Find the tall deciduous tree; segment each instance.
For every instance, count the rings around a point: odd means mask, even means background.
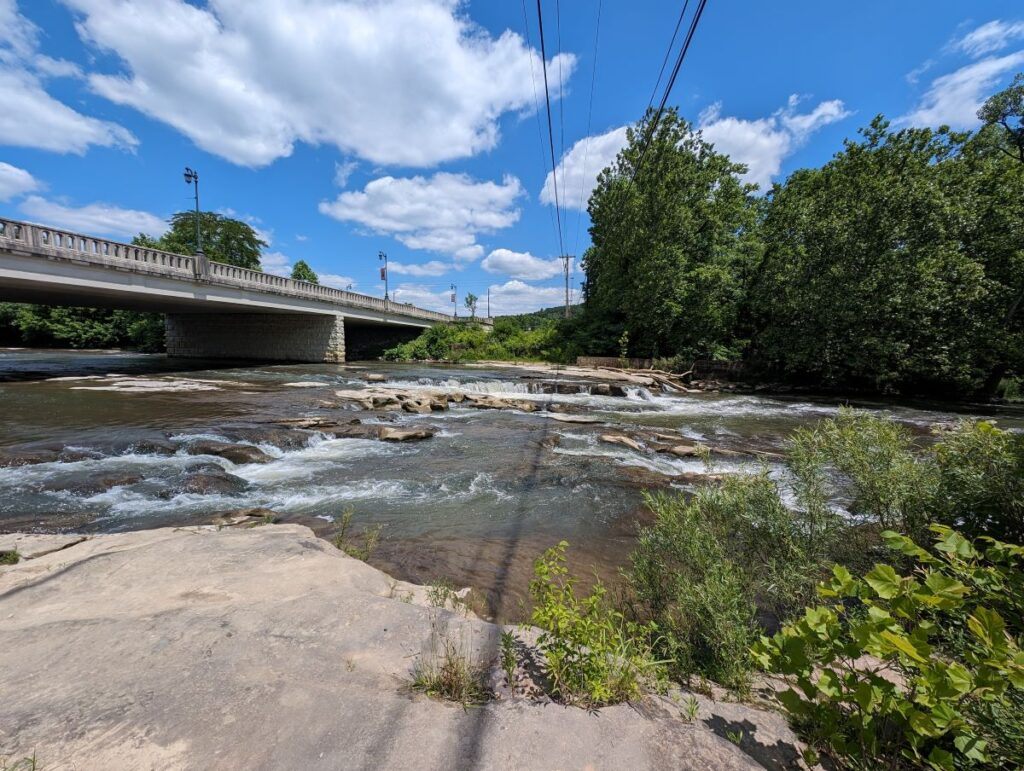
[[[627,133],[627,144],[610,167],[601,173],[589,203],[592,244],[584,256],[588,311],[605,315],[627,332],[632,353],[647,355],[735,353],[743,290],[760,250],[754,233],[757,205],[752,195],[757,188],[740,181],[745,167],[716,152],[673,108],[664,113],[649,139],[653,111]]]
[[[299,260],[294,265],[291,272],[291,279],[296,280],[303,281],[315,284],[319,284],[318,276],[305,261]]]
[[[210,260],[255,270],[261,270],[260,261],[261,250],[268,245],[247,223],[212,212],[200,212],[200,223],[203,251]],[[155,242],[160,248],[177,253],[192,254],[197,251],[194,212],[185,211],[174,214],[170,221],[170,229]]]

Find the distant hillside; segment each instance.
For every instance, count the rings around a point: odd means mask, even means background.
[[[501,316],[495,318],[507,319],[523,329],[534,329],[541,326],[550,321],[559,319],[564,317],[564,305],[561,305],[539,310],[531,313]],[[575,305],[570,307],[573,314],[578,310],[580,306]]]

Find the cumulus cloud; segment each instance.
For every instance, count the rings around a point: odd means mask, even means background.
[[[627,127],[623,126],[599,135],[584,138],[575,143],[563,156],[556,167],[560,201],[564,207],[580,210],[585,210],[599,173],[613,162],[619,151],[625,146]],[[554,205],[555,201],[553,175],[549,171],[540,194],[541,203]]]
[[[728,154],[733,160],[745,164],[748,170],[743,179],[764,189],[770,186],[773,178],[779,174],[783,160],[803,144],[814,132],[827,125],[850,116],[841,100],[822,101],[809,112],[801,113],[796,110],[801,98],[794,94],[789,98],[787,106],[768,117],[751,120],[722,116],[720,102],[709,106],[699,115],[699,127],[705,139],[713,144],[718,151]]]
[[[344,290],[350,287],[354,289],[357,285],[355,279],[349,276],[327,273],[318,274],[319,282],[324,285]]]
[[[530,312],[544,308],[564,304],[564,288],[556,286],[552,287],[544,287],[528,284],[520,280],[513,279],[503,284],[490,286],[491,316],[518,314]]]
[[[27,171],[4,162],[0,162],[0,201],[8,201],[16,197],[38,190],[42,185]]]
[[[391,273],[403,275],[409,275],[417,277],[439,276],[455,268],[455,264],[433,260],[425,263],[415,264],[408,264],[395,261],[389,261],[388,269]]]
[[[977,57],[993,53],[1003,49],[1016,40],[1024,39],[1024,21],[1007,22],[1000,20],[993,20],[978,27],[952,42],[951,47],[972,57]]]
[[[70,62],[49,58],[38,51],[39,28],[19,13],[15,0],[0,0],[0,101],[3,105],[0,115],[0,143],[64,153],[68,152],[82,154],[92,145],[120,147],[130,149],[137,145],[137,140],[129,131],[114,123],[84,115],[53,98],[45,89],[45,78],[75,76],[80,74],[78,67]]]
[[[519,219],[520,211],[514,206],[523,191],[518,178],[506,176],[501,183],[474,180],[467,175],[439,172],[430,177],[417,176],[409,178],[382,177],[369,182],[362,191],[349,191],[339,194],[335,200],[320,202],[319,211],[339,221],[357,223],[374,233],[392,236],[409,248],[450,254],[457,262],[468,262],[480,258],[484,249],[475,242],[478,234],[489,233],[511,226]]]
[[[450,300],[450,290],[437,290],[426,285],[407,283],[402,283],[392,290],[391,297],[395,302],[410,303],[416,306],[445,313],[452,313],[453,306]]]
[[[1024,50],[1000,57],[990,57],[976,61],[948,74],[935,79],[914,110],[899,118],[897,122],[905,125],[928,126],[937,126],[945,124],[957,129],[969,129],[978,125],[977,112],[986,98],[1004,76],[1024,65]]]
[[[517,279],[538,280],[551,278],[562,273],[563,269],[563,261],[558,258],[546,259],[538,258],[527,252],[523,253],[501,248],[492,251],[481,263],[482,268],[491,273],[503,273]]]
[[[210,0],[201,6],[181,0],[62,0],[78,15],[77,31],[85,41],[120,58],[122,70],[88,76],[92,89],[109,100],[134,108],[179,130],[202,148],[238,164],[259,167],[290,154],[296,142],[334,145],[343,152],[375,163],[425,167],[492,149],[498,142],[501,115],[535,109],[531,68],[540,69],[540,55],[510,30],[496,37],[472,22],[458,0]],[[556,78],[555,93],[574,70],[576,58],[563,53],[550,62],[548,72]]]
[[[292,262],[291,258],[280,252],[275,251],[273,252],[266,252],[261,255],[260,260],[261,267],[264,272],[285,277],[289,277],[292,269]]]
[[[19,205],[20,211],[29,218],[39,223],[97,236],[129,237],[142,233],[155,237],[162,235],[167,228],[167,222],[162,218],[147,212],[122,208],[107,203],[94,203],[79,207],[69,206],[32,194]]]

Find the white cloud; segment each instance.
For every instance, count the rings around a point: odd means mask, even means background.
[[[265,252],[261,255],[260,260],[261,267],[264,272],[286,277],[290,277],[292,269],[292,263],[291,258],[280,252]]]
[[[937,126],[945,124],[957,129],[969,129],[978,125],[977,112],[985,99],[993,90],[1003,76],[1024,64],[1024,50],[1000,57],[989,57],[967,65],[949,74],[936,78],[915,109],[897,120],[900,124],[920,126]]]
[[[409,275],[417,277],[435,276],[439,276],[455,268],[454,264],[434,260],[426,263],[418,264],[406,264],[395,261],[389,261],[388,269],[392,273],[403,275]]]
[[[319,206],[320,212],[340,221],[357,223],[378,234],[393,236],[410,249],[423,249],[452,255],[456,261],[467,262],[482,256],[483,248],[475,242],[477,235],[509,227],[519,219],[520,211],[513,206],[524,190],[516,177],[506,176],[501,183],[476,181],[466,175],[440,172],[430,177],[397,178],[388,176],[372,180],[360,191],[343,192],[333,201],[322,201]]]
[[[1000,20],[993,20],[976,28],[962,37],[953,41],[951,47],[968,55],[975,58],[1001,50],[1016,40],[1024,38],[1024,21],[1008,22]]]
[[[319,282],[324,285],[343,290],[348,289],[350,285],[354,289],[358,283],[352,277],[342,275],[327,273],[318,274]]]
[[[501,248],[493,251],[483,260],[480,267],[491,273],[503,273],[518,279],[537,280],[550,278],[563,273],[563,261],[558,258],[546,259],[538,258],[527,252],[521,253]]]
[[[39,189],[41,185],[29,172],[4,162],[0,162],[0,201],[8,201],[14,198]]]
[[[391,291],[391,297],[395,302],[410,303],[419,307],[451,314],[454,306],[450,301],[450,290],[437,291],[426,285],[402,283]]]
[[[489,150],[497,145],[501,115],[535,109],[531,67],[540,69],[539,55],[511,30],[496,37],[471,21],[463,3],[454,0],[210,0],[202,6],[182,0],[62,0],[80,16],[76,27],[82,39],[121,58],[122,72],[90,75],[89,82],[97,93],[173,126],[204,149],[241,165],[262,166],[291,153],[296,142],[334,145],[345,153],[376,163],[423,167]],[[572,54],[561,54],[548,66],[559,92],[558,72],[568,79],[577,62]]]
[[[511,280],[503,284],[490,286],[491,310],[491,316],[507,315],[531,312],[540,309],[564,304],[564,287],[541,287],[529,284],[519,280]]]
[[[0,143],[59,152],[84,153],[91,145],[120,147],[130,149],[139,143],[129,131],[116,124],[84,115],[48,95],[43,80],[48,77],[80,75],[77,66],[66,61],[53,59],[38,52],[39,30],[31,21],[19,14],[14,0],[0,0],[0,101],[3,105],[0,115]]]
[[[334,182],[337,187],[341,188],[345,188],[351,175],[358,166],[358,162],[350,161],[342,163],[335,163],[335,171]]]
[[[296,234],[295,236],[295,240],[299,242],[304,242],[308,240],[308,236],[300,234]]]
[[[786,107],[765,118],[750,120],[722,116],[720,102],[710,106],[699,115],[699,127],[705,139],[714,145],[715,149],[728,155],[735,161],[746,165],[748,170],[744,177],[745,181],[756,184],[762,189],[768,188],[781,169],[782,161],[807,140],[811,134],[826,125],[842,120],[850,115],[841,100],[823,101],[808,113],[797,113],[796,108],[801,98],[793,94],[789,99]]]
[[[618,153],[626,144],[626,135],[627,127],[623,126],[599,135],[584,138],[575,143],[563,156],[556,167],[559,197],[563,207],[585,211],[599,173],[614,161]],[[540,202],[553,205],[555,201],[553,175],[549,171],[540,194]]]
[[[26,216],[39,223],[97,236],[106,235],[122,237],[129,237],[142,233],[155,237],[162,235],[167,229],[166,220],[147,212],[123,208],[103,203],[95,203],[80,207],[72,207],[43,198],[37,195],[27,197],[18,207]]]
[[[936,62],[934,59],[928,59],[920,65],[909,72],[905,76],[905,80],[912,85],[916,85],[923,74],[935,66]]]

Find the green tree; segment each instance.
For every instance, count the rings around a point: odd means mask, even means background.
[[[261,270],[260,262],[261,250],[268,245],[247,223],[212,212],[200,212],[200,228],[204,253],[211,261],[224,263],[254,270]],[[169,230],[157,240],[143,235],[146,245],[181,254],[194,254],[197,250],[195,235],[195,212],[177,212],[171,217]]]
[[[756,187],[740,181],[745,168],[715,150],[672,108],[663,115],[647,144],[653,112],[627,131],[627,143],[610,167],[601,172],[589,203],[592,244],[582,259],[587,278],[586,292],[588,309],[622,321],[633,354],[656,355],[687,352],[695,355],[725,353],[736,344],[740,307],[744,294],[744,283],[760,251],[754,233],[757,206],[753,196]]]
[[[294,265],[291,272],[291,278],[294,280],[304,281],[309,283],[318,284],[319,282],[317,275],[304,260],[299,260]]]
[[[798,171],[771,192],[763,228],[766,251],[753,288],[756,358],[770,372],[831,386],[855,386],[881,390],[969,392],[983,388],[997,359],[1009,357],[1016,342],[994,339],[1011,299],[1003,287],[1018,280],[1022,231],[1006,219],[1023,214],[1024,177],[980,139],[943,128],[893,131],[880,115],[863,133],[863,142],[851,142],[823,168]]]
[[[465,307],[469,310],[471,314],[471,318],[475,318],[475,314],[477,306],[478,297],[472,293],[468,293],[465,298]]]
[[[991,96],[978,112],[978,117],[987,126],[999,126],[1003,129],[1004,153],[1024,164],[1024,73],[1018,73],[1009,87]]]

